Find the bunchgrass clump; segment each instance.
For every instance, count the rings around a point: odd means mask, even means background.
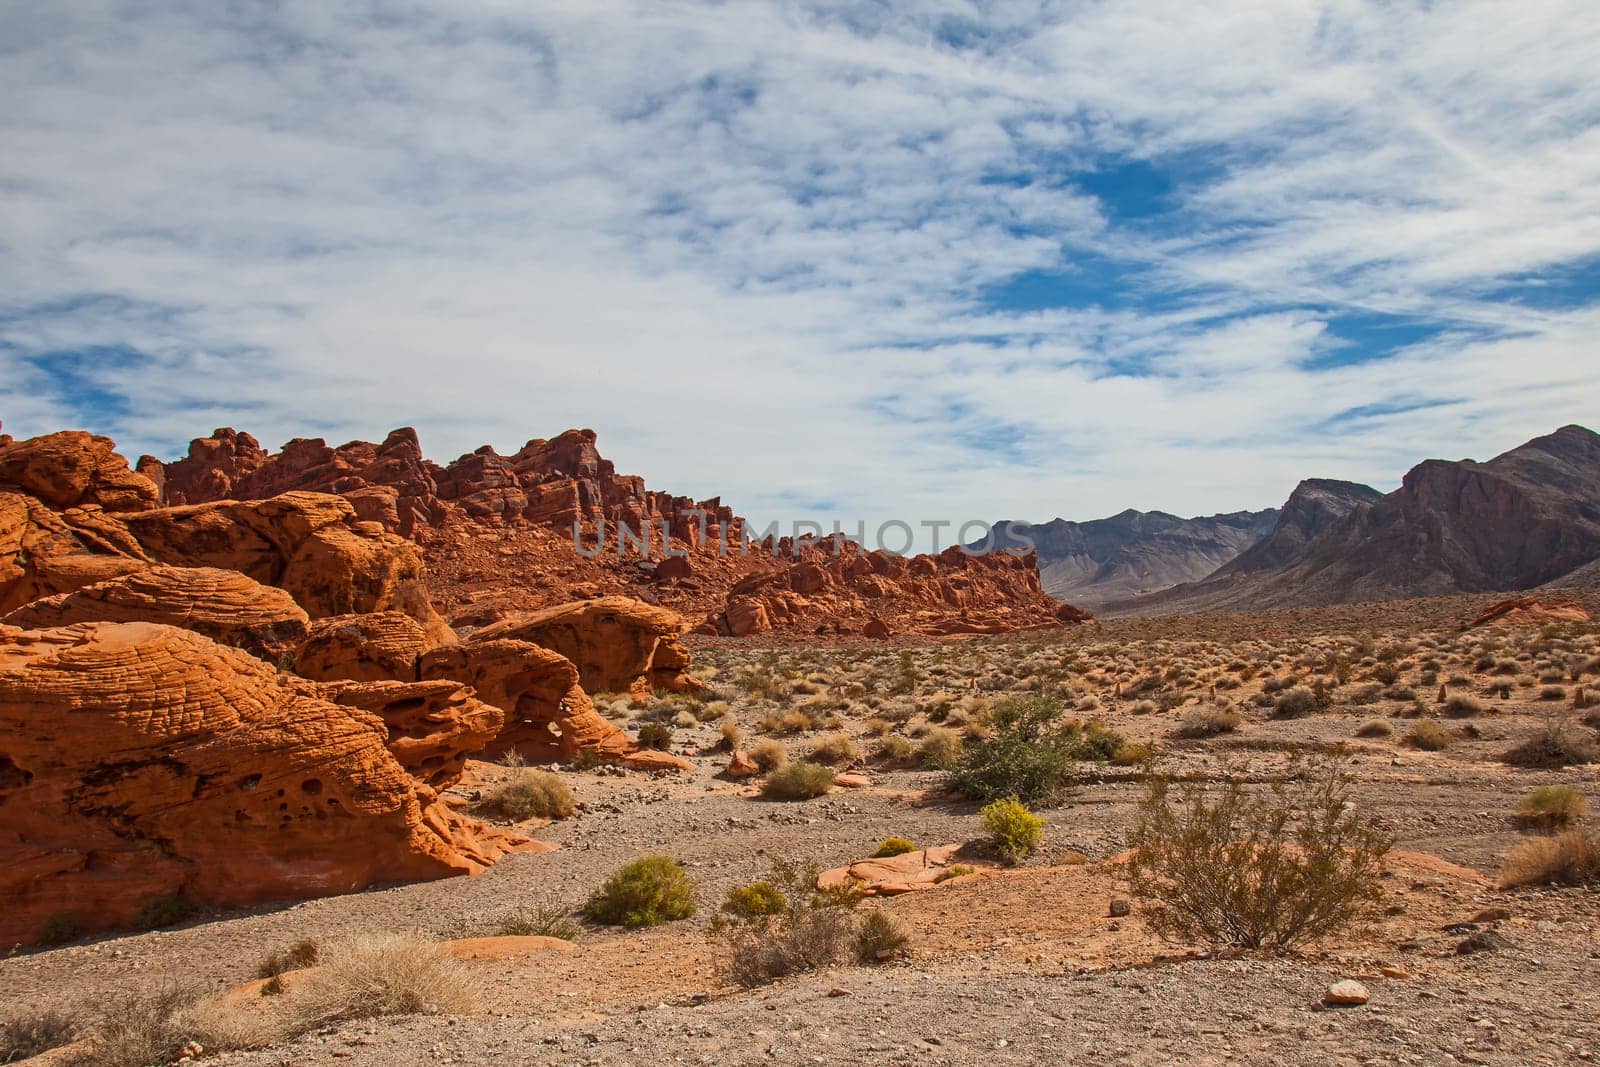
[[[416,1014],[463,1014],[473,1012],[482,996],[479,982],[470,967],[438,942],[410,933],[383,933],[328,945],[320,962],[287,996],[286,1008],[295,1020],[295,1030],[301,1032],[345,1020]]]
[[[577,810],[572,790],[559,775],[553,772],[525,767],[517,767],[512,770],[507,779],[492,788],[478,804],[477,810],[480,814],[518,822],[533,818],[560,819],[570,817]]]
[[[797,761],[777,768],[768,773],[762,784],[762,795],[770,799],[790,801],[811,799],[826,794],[833,788],[835,772],[830,768],[806,761]]]
[[[1436,721],[1430,718],[1424,718],[1416,721],[1403,738],[1406,743],[1420,750],[1433,752],[1440,751],[1450,746],[1454,739],[1450,733]]]
[[[517,909],[499,920],[494,932],[499,936],[541,936],[576,942],[583,929],[573,918],[568,908],[559,904],[544,902]]]
[[[1207,704],[1195,708],[1185,714],[1181,725],[1176,732],[1177,737],[1189,739],[1208,738],[1237,730],[1242,721],[1240,715],[1231,709]]]
[[[1578,830],[1569,830],[1554,837],[1534,837],[1525,842],[1504,859],[1499,877],[1499,885],[1503,888],[1541,884],[1576,885],[1594,885],[1600,882],[1600,839]]]
[[[632,928],[646,927],[691,917],[695,910],[695,886],[688,874],[677,862],[664,855],[655,855],[636,860],[619,869],[591,896],[584,909],[585,916],[595,922]]]
[[[257,978],[271,978],[290,971],[303,969],[315,965],[320,957],[320,947],[314,939],[303,937],[281,951],[270,952],[258,963],[256,973]]]

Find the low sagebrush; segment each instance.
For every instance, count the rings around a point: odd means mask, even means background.
[[[1349,777],[1335,768],[1274,785],[1266,795],[1250,796],[1238,781],[1229,781],[1210,797],[1193,785],[1174,805],[1165,780],[1153,779],[1131,840],[1135,850],[1128,869],[1134,894],[1150,902],[1146,914],[1154,930],[1163,937],[1253,948],[1282,948],[1327,936],[1358,921],[1380,897],[1382,862],[1393,840],[1349,806]]]

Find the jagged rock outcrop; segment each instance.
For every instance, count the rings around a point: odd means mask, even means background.
[[[883,637],[899,634],[943,635],[1000,633],[1092,619],[1088,613],[1052,600],[1042,592],[1034,557],[1002,551],[972,556],[955,545],[936,555],[904,557],[881,551],[865,552],[847,539],[832,537],[782,548],[798,560],[792,567],[773,573],[755,575],[734,585],[725,607],[701,625],[702,632],[739,636],[770,631]]]
[[[0,623],[26,629],[43,629],[85,622],[156,622],[192,630],[227,646],[239,648],[275,664],[300,647],[307,634],[307,614],[286,591],[261,584],[236,571],[214,568],[189,568],[158,564],[131,574],[88,585],[73,592],[38,599],[0,618]]]
[[[64,431],[0,446],[0,485],[34,497],[55,510],[91,506],[114,512],[148,510],[158,506],[158,488],[149,479],[131,470],[125,459],[116,453],[113,440],[80,431]]]
[[[1488,607],[1466,623],[1463,628],[1470,629],[1491,625],[1508,626],[1540,626],[1550,623],[1584,623],[1592,621],[1590,613],[1579,601],[1568,599],[1542,598],[1530,595],[1502,600]]]
[[[154,485],[121,467],[134,484],[115,477],[109,441],[81,434],[52,435],[47,449],[35,448],[35,440],[15,443],[0,450],[0,468],[10,473],[0,479],[0,611],[8,612],[42,597],[65,593],[162,564],[186,567],[216,567],[236,571],[258,583],[284,589],[312,617],[395,609],[412,616],[438,642],[452,637],[428,598],[422,554],[416,545],[372,523],[359,520],[350,501],[334,495],[296,492],[262,500],[232,501],[173,508],[153,508]],[[79,474],[51,481],[37,464],[40,456],[50,457]],[[57,501],[75,497],[81,502],[57,508],[29,490],[49,491]],[[88,497],[127,504],[133,510],[113,511]],[[148,495],[125,488],[142,483]],[[75,459],[69,445],[87,450]]]
[[[687,674],[691,656],[677,639],[688,625],[676,612],[625,597],[605,597],[559,605],[541,611],[511,615],[475,632],[477,640],[512,639],[527,641],[558,652],[577,666],[582,686],[590,692],[625,692],[644,700],[657,688],[679,691],[699,691],[703,686]]]
[[[1131,509],[1107,518],[1083,522],[1056,519],[1042,524],[997,523],[988,542],[969,544],[970,549],[998,550],[1022,544],[1017,537],[1026,537],[1035,546],[1043,591],[1058,600],[1091,610],[1103,604],[1133,596],[1146,595],[1183,583],[1201,580],[1239,555],[1271,531],[1279,513],[1276,508],[1185,519],[1159,511],[1142,512]]]
[[[179,893],[200,903],[231,906],[352,891],[377,882],[426,879],[478,871],[528,840],[459,816],[441,804],[434,787],[408,773],[387,745],[389,730],[377,715],[328,700],[319,686],[279,674],[265,663],[188,630],[148,623],[89,623],[43,631],[0,627],[0,889],[8,904],[0,913],[0,943],[30,943],[50,917],[68,917],[87,930],[127,925],[150,900]]]

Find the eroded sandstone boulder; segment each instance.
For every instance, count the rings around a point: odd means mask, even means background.
[[[539,611],[513,614],[478,631],[475,637],[484,640],[507,638],[532,642],[561,654],[577,666],[581,684],[587,691],[628,693],[638,699],[647,699],[656,687],[676,691],[698,691],[703,685],[687,674],[691,656],[677,639],[687,625],[676,612],[627,597],[611,596],[560,605]]]
[[[295,672],[304,677],[319,681],[405,681],[418,679],[418,659],[435,644],[419,623],[404,612],[390,611],[355,615],[341,615],[313,621],[295,659]]]
[[[458,682],[445,679],[415,682],[384,681],[340,682],[325,686],[323,692],[334,703],[367,711],[381,718],[387,730],[387,747],[407,772],[439,791],[459,781],[467,758],[485,749],[500,733],[507,717],[501,709],[475,698],[470,688]]]
[[[1571,622],[1578,623],[1592,621],[1591,615],[1580,602],[1571,599],[1543,598],[1532,595],[1525,595],[1500,601],[1490,606],[1465,624],[1466,630],[1490,625],[1509,626],[1541,625],[1554,622]]]
[[[225,645],[239,648],[275,664],[299,647],[307,634],[307,614],[286,591],[257,583],[239,572],[217,568],[195,568],[155,565],[130,574],[85,586],[76,591],[38,599],[0,618],[0,623],[26,629],[42,629],[84,622],[157,622],[192,630]]]
[[[79,431],[64,431],[0,446],[0,489],[11,489],[33,497],[56,509],[94,505],[111,512],[148,510],[158,506],[158,489],[150,479],[130,469],[126,459],[117,454],[112,439]]]
[[[387,746],[389,730],[378,715],[325,699],[319,686],[291,678],[248,655],[186,630],[149,623],[90,623],[40,631],[0,627],[0,889],[8,906],[0,911],[0,943],[30,942],[49,917],[70,917],[86,930],[127,925],[151,899],[180,893],[199,903],[230,906],[347,892],[378,882],[427,879],[478,871],[528,840],[457,815],[441,803],[434,788],[410,774]]]

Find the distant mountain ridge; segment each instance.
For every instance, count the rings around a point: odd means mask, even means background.
[[[1506,591],[1587,583],[1600,571],[1600,434],[1571,424],[1484,462],[1429,459],[1410,469],[1399,488],[1388,495],[1351,483],[1310,480],[1297,487],[1267,537],[1208,577],[1146,596],[1104,604],[1105,614],[1165,614],[1291,607],[1473,592]]]
[[[1048,523],[1030,524],[1021,531],[1035,543],[1043,590],[1060,601],[1094,610],[1098,605],[1205,578],[1273,530],[1278,509],[1239,512],[1187,519],[1160,511],[1142,512],[1130,509],[1109,518],[1080,522],[1058,518]],[[1006,522],[995,525],[997,536],[1004,537]]]

